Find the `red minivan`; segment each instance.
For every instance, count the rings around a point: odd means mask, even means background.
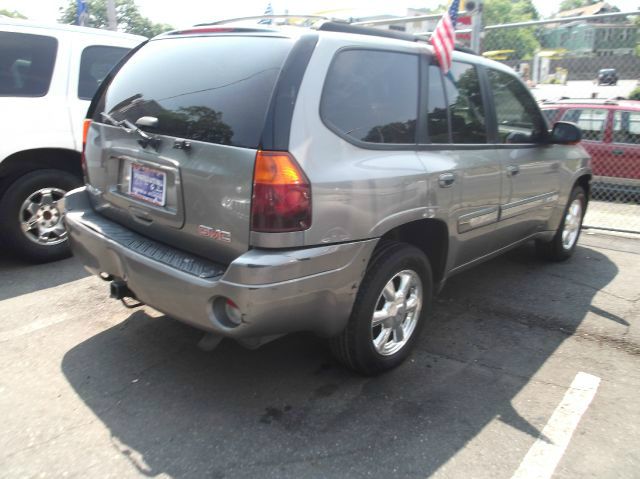
[[[539,105],[550,124],[560,120],[574,122],[582,129],[583,137],[582,144],[592,157],[592,167],[594,176],[593,193],[606,199],[638,199],[640,195],[640,101],[622,100],[575,100],[544,101]]]

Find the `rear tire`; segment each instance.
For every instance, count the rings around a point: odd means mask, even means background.
[[[586,193],[582,187],[578,185],[573,188],[563,214],[563,217],[557,231],[552,240],[548,242],[536,241],[536,247],[538,256],[544,259],[552,261],[564,261],[571,257],[575,251],[581,230],[583,218],[586,211],[587,203]]]
[[[374,375],[393,369],[402,363],[410,353],[428,317],[433,290],[433,284],[430,264],[424,253],[416,247],[404,243],[394,242],[385,242],[376,249],[370,261],[365,277],[359,289],[349,321],[345,329],[337,336],[330,339],[330,345],[333,355],[346,366],[356,372],[365,375]]]
[[[26,260],[39,263],[53,261],[70,256],[70,251],[62,219],[62,208],[58,202],[65,193],[81,185],[81,181],[75,176],[65,171],[52,169],[43,169],[34,171],[18,178],[7,190],[0,201],[0,222],[3,226],[2,235],[4,240],[9,248]],[[25,232],[26,225],[34,225]]]

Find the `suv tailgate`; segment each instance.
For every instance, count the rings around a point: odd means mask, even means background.
[[[154,239],[217,261],[230,262],[249,248],[250,208],[254,162],[271,96],[279,73],[292,44],[289,38],[227,35],[209,36],[165,37],[148,43],[132,56],[116,75],[101,97],[94,100],[92,125],[88,134],[85,152],[88,180],[97,211],[130,228]],[[129,128],[112,125],[113,121],[125,123]],[[144,135],[153,137],[157,142],[145,142]],[[138,125],[142,133],[132,131],[131,124]]]

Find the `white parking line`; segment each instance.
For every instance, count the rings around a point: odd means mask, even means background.
[[[596,393],[600,382],[600,378],[580,371],[575,378],[538,438],[526,455],[511,479],[549,479],[562,457],[582,416],[587,409]]]

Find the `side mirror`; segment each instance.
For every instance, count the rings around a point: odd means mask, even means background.
[[[553,144],[564,144],[562,145],[576,144],[580,142],[582,138],[582,133],[580,128],[576,124],[568,122],[559,121],[554,124],[550,137],[550,142]]]

